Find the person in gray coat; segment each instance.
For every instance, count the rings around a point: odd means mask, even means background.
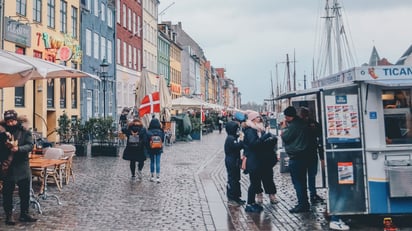
[[[12,212],[13,208],[13,192],[17,183],[18,187],[20,200],[20,214],[19,221],[26,222],[34,222],[38,220],[29,215],[30,188],[31,176],[31,170],[29,164],[29,152],[31,152],[33,148],[33,144],[32,133],[28,130],[28,126],[22,126],[27,124],[27,118],[24,117],[18,118],[16,110],[7,110],[4,114],[4,120],[0,122],[0,161],[2,162],[3,198],[3,206],[6,216],[5,225],[16,225]],[[3,167],[8,166],[7,170]]]

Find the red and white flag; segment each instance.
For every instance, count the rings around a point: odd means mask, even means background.
[[[155,92],[151,94],[145,96],[141,102],[141,104],[139,108],[139,117],[142,118],[145,114],[154,113],[160,113],[160,105],[159,92]]]

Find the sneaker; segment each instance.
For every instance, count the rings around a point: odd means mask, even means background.
[[[236,200],[233,200],[229,199],[228,202],[229,205],[236,206],[240,206],[243,205]]]
[[[271,204],[275,204],[279,203],[279,201],[276,197],[275,194],[271,194],[269,195],[270,201]]]
[[[152,175],[150,179],[151,182],[154,182],[155,180],[154,176]]]
[[[312,204],[319,203],[323,202],[324,200],[324,199],[317,195],[313,195],[315,196],[311,196],[310,199],[310,200]]]
[[[288,211],[291,213],[300,213],[309,212],[310,208],[309,210],[309,206],[304,206],[298,205]]]
[[[329,226],[330,229],[335,230],[349,230],[350,228],[349,226],[344,223],[340,218],[338,221],[330,221]]]
[[[142,179],[142,172],[140,169],[137,173],[139,179]]]
[[[19,221],[24,222],[36,222],[37,220],[38,219],[34,218],[27,213],[22,213],[19,218]]]
[[[262,204],[263,202],[263,193],[258,193],[260,194],[256,194],[256,199],[255,197],[256,203]]]
[[[240,204],[240,205],[244,205],[246,202],[246,201],[239,198],[235,200],[237,201],[236,202]]]
[[[263,209],[263,207],[257,204],[248,204],[245,209],[246,212],[258,213],[262,211]]]
[[[136,176],[134,175],[130,178],[133,180],[137,179],[136,178]]]
[[[160,183],[160,178],[158,176],[156,179],[157,184],[158,183]]]

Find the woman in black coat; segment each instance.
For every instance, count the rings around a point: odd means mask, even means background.
[[[262,192],[261,185],[262,177],[261,164],[262,156],[261,149],[263,142],[267,137],[264,133],[264,128],[260,121],[260,115],[256,112],[251,112],[247,115],[248,119],[245,124],[244,129],[244,138],[243,142],[244,146],[244,154],[246,157],[246,171],[249,175],[250,180],[250,184],[248,190],[247,205],[245,209],[246,212],[260,212],[264,209],[261,205],[257,204],[255,199],[255,195]]]
[[[135,119],[128,124],[127,128],[121,131],[126,135],[127,139],[126,147],[123,153],[123,160],[130,160],[130,168],[132,176],[132,179],[135,179],[136,162],[138,162],[138,175],[139,179],[142,179],[142,170],[144,166],[144,162],[146,159],[145,151],[146,135],[146,130],[139,119]]]

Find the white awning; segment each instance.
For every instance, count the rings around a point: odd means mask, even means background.
[[[365,81],[365,83],[379,86],[388,87],[412,87],[412,79],[395,79],[391,80],[371,80]]]

